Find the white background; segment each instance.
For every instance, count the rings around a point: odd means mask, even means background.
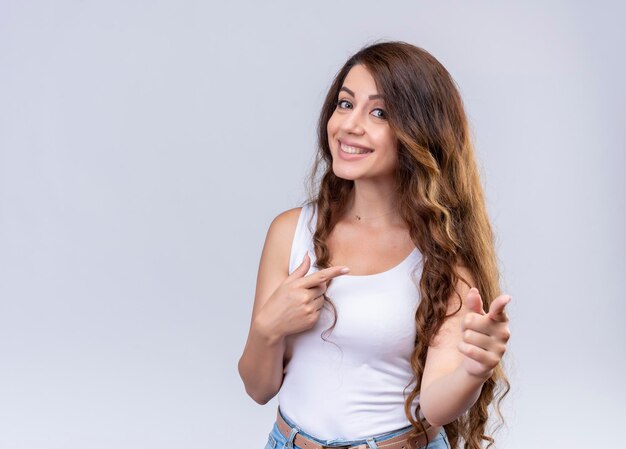
[[[352,53],[377,39],[403,40],[427,49],[447,67],[460,87],[473,130],[503,273],[503,289],[514,297],[509,309],[513,334],[506,360],[513,389],[504,402],[507,427],[498,434],[498,448],[559,448],[616,447],[621,441],[622,419],[626,414],[624,296],[626,121],[624,9],[618,2],[358,1],[273,2],[127,1],[0,1],[0,448],[263,448],[276,413],[276,398],[262,408],[247,397],[236,369],[247,335],[260,252],[271,219],[304,200],[304,181],[315,152],[315,124],[332,76]]]

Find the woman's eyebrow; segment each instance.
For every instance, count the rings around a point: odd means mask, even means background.
[[[345,91],[349,94],[354,97],[355,96],[353,91],[348,88],[344,86],[343,85],[340,89],[340,91]],[[367,97],[371,100],[376,99],[383,99],[383,95],[379,94],[374,94]]]

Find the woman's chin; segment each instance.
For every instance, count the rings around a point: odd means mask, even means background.
[[[333,172],[335,176],[341,179],[354,181],[355,180],[363,176],[361,175],[363,174],[345,170],[335,169],[333,166]]]
[[[333,172],[335,176],[341,179],[353,181],[358,180],[363,180],[367,179],[371,181],[391,182],[392,184],[394,181],[394,173],[381,174],[383,173],[373,173],[367,170],[347,170],[343,167],[338,167],[333,165]]]

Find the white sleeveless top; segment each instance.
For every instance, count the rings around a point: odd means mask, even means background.
[[[342,275],[333,279],[326,293],[337,309],[337,322],[334,330],[323,332],[332,325],[333,315],[330,305],[326,303],[315,326],[309,330],[290,336],[287,341],[293,345],[292,358],[284,369],[284,380],[278,395],[281,412],[305,432],[320,439],[362,439],[411,425],[404,413],[404,401],[414,386],[410,361],[416,335],[414,318],[420,295],[411,275],[418,281],[421,275],[422,254],[416,249],[398,265],[384,272],[371,275]],[[319,270],[313,266],[316,259],[312,240],[317,218],[315,203],[307,203],[302,207],[292,245],[289,267],[290,274],[301,263],[307,250],[311,258],[310,274]],[[417,396],[412,408],[413,413],[418,401]]]

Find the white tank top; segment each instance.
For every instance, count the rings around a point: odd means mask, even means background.
[[[419,299],[419,291],[411,276],[420,281],[422,256],[416,247],[411,254],[398,265],[384,272],[371,275],[342,275],[333,279],[326,293],[331,298],[337,310],[337,323],[331,333],[323,332],[332,325],[333,315],[329,303],[325,305],[315,326],[307,331],[291,335],[287,341],[293,346],[291,359],[284,370],[284,380],[278,395],[278,402],[282,413],[305,432],[320,439],[362,439],[411,425],[404,413],[404,401],[414,386],[410,361],[416,335],[414,318]],[[311,267],[307,275],[319,270],[313,266],[315,258],[312,236],[316,226],[317,214],[315,203],[307,203],[302,207],[292,245],[289,266],[290,273],[301,263],[307,250],[311,258]],[[412,412],[418,401],[418,396],[412,406]]]

